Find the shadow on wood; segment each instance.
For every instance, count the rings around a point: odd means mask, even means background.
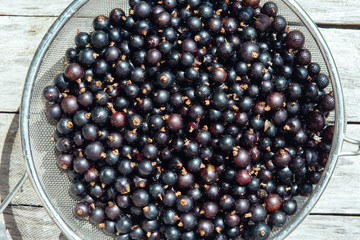
[[[2,188],[1,189],[1,201],[3,201],[12,189],[10,189],[10,169],[11,153],[13,150],[15,142],[15,137],[19,129],[19,120],[18,115],[14,115],[10,126],[5,139],[3,150],[1,156],[0,176]],[[5,226],[10,225],[13,227],[7,228],[9,232],[13,239],[21,239],[21,233],[17,227],[12,208],[11,206],[8,206],[4,212]]]

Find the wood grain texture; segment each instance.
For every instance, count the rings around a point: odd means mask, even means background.
[[[0,182],[1,180],[0,189],[1,199],[4,199],[8,194],[14,188],[25,172],[25,164],[24,159],[22,153],[21,140],[19,128],[19,114],[0,114],[0,133],[2,137],[0,139],[0,150],[1,154],[0,167]],[[26,180],[26,181],[18,193],[13,199],[12,204],[34,205],[38,206],[42,204],[41,203],[35,191],[32,187],[30,180]]]
[[[59,240],[60,232],[61,232],[52,220],[47,214],[44,208],[40,207],[20,206],[13,206],[6,209],[3,214],[5,225],[9,234],[13,240]]]
[[[360,30],[352,30],[338,29],[332,28],[326,29],[322,28],[321,31],[329,47],[337,65],[343,89],[345,101],[346,119],[348,121],[356,122],[360,121],[360,113],[358,105],[359,101],[358,95],[358,90],[360,86],[358,70],[360,65],[360,41],[357,40],[360,39]]]
[[[360,215],[359,202],[360,194],[358,190],[359,174],[357,169],[360,165],[359,157],[340,157],[332,177],[321,198],[312,211],[315,214],[355,214]],[[347,131],[349,135],[356,139],[360,139],[360,125],[349,125]],[[352,145],[345,143],[343,147],[343,152],[357,151],[357,146]]]
[[[358,24],[360,21],[360,16],[357,11],[360,7],[360,1],[332,0],[318,0],[314,1],[304,0],[299,0],[297,1],[312,18],[316,23],[329,24]],[[48,0],[34,0],[30,1],[16,0],[12,1],[0,0],[1,9],[0,10],[0,15],[21,16],[57,16],[73,1],[69,0],[56,1]]]
[[[12,1],[0,0],[0,5],[2,6],[0,10],[0,15],[6,15],[15,16],[13,15],[22,16],[58,16],[73,0],[50,1],[52,0],[34,0],[28,1],[18,0]]]
[[[360,217],[355,217],[323,216],[319,216],[309,215],[301,224],[297,229],[286,238],[288,240],[308,240],[312,239],[321,240],[334,240],[338,239],[345,240],[358,240],[360,232]]]
[[[0,78],[2,83],[6,82],[6,84],[2,84],[0,92],[0,101],[1,103],[0,112],[13,112],[17,111],[20,105],[22,91],[28,69],[34,54],[41,40],[55,19],[54,17],[50,18],[51,17],[13,17],[1,16],[0,19],[0,49],[2,56],[0,59]]]
[[[11,235],[13,240],[65,240],[65,238],[61,236],[60,231],[55,224],[51,222],[51,220],[43,208],[23,207],[13,207],[4,211],[4,217],[7,229]],[[344,217],[334,216],[329,216],[309,215],[287,238],[287,240],[307,240],[311,239],[322,240],[333,240],[338,239],[357,240],[360,233],[360,217],[356,217],[348,216]]]
[[[360,169],[360,160],[356,157],[340,157],[332,178],[323,195],[312,212],[315,214],[356,214],[360,215],[360,210],[357,206],[358,199],[360,199],[360,193],[357,189],[358,177],[357,169]],[[19,125],[18,114],[0,114],[0,136],[5,136],[0,139],[1,162],[0,175],[0,186],[2,199],[11,191],[21,177],[25,170],[21,150],[20,135],[18,129]],[[14,200],[13,204],[41,205],[41,203],[31,185],[28,181],[27,181],[20,192]],[[360,139],[360,125],[349,125],[347,131],[353,138]],[[356,151],[356,146],[348,144],[344,144],[343,151]]]
[[[342,25],[340,24],[349,25],[354,24],[356,25],[360,23],[360,15],[358,10],[360,6],[360,1],[354,0],[356,1],[338,0],[317,0],[313,1],[307,0],[297,0],[300,6],[307,12],[314,22],[324,24],[333,24]]]
[[[0,112],[16,112],[20,105],[21,99],[21,95],[27,72],[33,56],[41,40],[55,19],[51,17],[0,17],[1,24],[0,27],[0,39],[4,39],[0,43],[0,48],[5,56],[9,56],[9,58],[0,58],[0,79],[6,79],[7,81],[0,90]],[[358,111],[358,100],[354,98],[360,86],[357,69],[360,64],[360,43],[352,39],[360,39],[360,30],[332,29],[322,28],[321,31],[328,43],[338,67],[343,87],[346,93],[345,98],[346,105],[347,121],[355,122],[360,120],[360,111]]]

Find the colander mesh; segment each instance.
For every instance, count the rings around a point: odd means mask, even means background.
[[[55,75],[64,70],[64,55],[67,48],[74,46],[74,37],[79,27],[81,31],[89,32],[92,31],[92,19],[98,15],[107,14],[115,7],[122,8],[127,14],[128,10],[128,0],[122,1],[107,0],[103,1],[89,0],[68,21],[57,34],[57,36],[51,44],[44,57],[37,74],[35,83],[32,90],[29,119],[29,129],[30,143],[32,151],[32,157],[39,176],[40,181],[46,193],[57,212],[70,227],[75,232],[83,239],[113,239],[105,235],[98,227],[93,225],[86,221],[80,221],[74,218],[72,214],[72,208],[76,201],[68,195],[69,180],[66,174],[59,169],[55,162],[57,154],[51,138],[56,127],[47,120],[44,110],[45,102],[41,94],[44,87],[52,83]],[[291,30],[298,29],[302,31],[306,37],[306,41],[305,45],[312,53],[312,59],[321,65],[323,74],[329,75],[326,66],[325,61],[314,38],[294,12],[281,0],[271,0],[279,6],[279,14],[283,15],[287,20]],[[299,204],[299,212],[309,199],[301,197],[297,199]],[[292,220],[298,216],[296,214],[288,218],[287,223],[284,228],[288,227]],[[280,232],[282,228],[273,230],[271,237],[275,237]],[[263,4],[268,1],[262,1]]]

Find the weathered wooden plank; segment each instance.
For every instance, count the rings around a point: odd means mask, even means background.
[[[333,0],[329,1],[330,0],[318,0],[314,1],[304,0],[296,0],[301,6],[307,12],[314,22],[318,23],[329,24],[346,24],[344,25],[353,24],[358,25],[360,22],[360,16],[358,10],[357,10],[360,6],[360,1]]]
[[[43,240],[47,239],[52,240],[59,240],[60,232],[61,232],[56,225],[48,215],[43,207],[39,207],[41,208],[27,206],[23,206],[17,207],[13,206],[9,207],[4,211],[3,216],[5,220],[4,222],[8,233],[13,240],[36,240],[34,239]]]
[[[287,240],[305,240],[314,239],[318,240],[341,239],[354,240],[359,239],[360,229],[360,217],[326,216],[321,216],[311,215],[306,218],[294,232],[290,234]]]
[[[334,29],[332,28],[328,29],[322,28],[320,30],[328,44],[337,65],[344,92],[345,103],[346,117],[347,121],[360,122],[360,112],[358,106],[359,98],[358,90],[360,87],[360,83],[358,80],[359,76],[358,72],[358,68],[360,65],[360,45],[359,41],[353,41],[353,39],[360,39],[360,30],[356,30]]]
[[[21,94],[27,71],[34,53],[43,36],[54,20],[54,18],[46,17],[41,18],[23,17],[0,17],[0,19],[3,24],[0,28],[0,38],[4,40],[0,42],[0,48],[3,49],[4,55],[9,57],[0,59],[0,79],[6,79],[7,83],[0,90],[0,103],[1,101],[0,112],[13,112],[18,110],[21,99]],[[323,28],[321,31],[328,43],[336,61],[341,77],[345,93],[347,116],[347,120],[354,122],[360,120],[360,113],[357,104],[358,101],[356,92],[360,85],[358,79],[357,67],[360,66],[360,45],[351,39],[360,39],[360,30],[328,29]]]
[[[360,196],[358,189],[358,173],[357,169],[360,169],[360,161],[355,157],[341,157],[339,160],[333,176],[323,195],[312,212],[316,214],[330,213],[333,214],[360,214],[360,209],[357,207]],[[0,177],[0,186],[2,199],[14,187],[25,171],[24,164],[21,153],[20,138],[18,130],[18,114],[0,114],[0,137],[0,150],[1,154]],[[20,192],[12,202],[16,204],[42,205],[31,185],[28,181],[27,181]],[[348,132],[355,138],[360,139],[360,125],[348,125]],[[356,150],[356,147],[345,143],[343,150],[348,151]]]
[[[360,8],[360,1],[332,0],[333,1],[323,0],[312,1],[304,0],[298,0],[298,2],[313,19],[316,23],[335,24],[359,24],[360,20],[360,16],[356,10]],[[1,4],[0,15],[8,15],[12,16],[16,15],[21,16],[57,16],[73,1],[69,0],[58,1],[44,0],[38,0],[26,1],[20,0],[8,1],[2,0],[3,4]]]
[[[71,0],[54,1],[48,0],[37,0],[27,1],[19,0],[11,1],[1,0],[0,2],[1,4],[0,15],[9,15],[14,16],[12,15],[27,16],[57,16],[73,1]]]
[[[25,165],[22,153],[21,141],[20,137],[19,126],[19,119],[18,114],[0,114],[0,150],[1,154],[0,159],[0,187],[1,199],[4,199],[10,191],[14,188],[25,172]],[[23,186],[15,196],[12,203],[16,204],[37,205],[42,205],[29,180],[26,180]]]
[[[43,208],[26,207],[25,206],[8,208],[4,213],[6,227],[14,240],[20,239],[27,240],[39,239],[40,240],[59,240],[60,231],[57,227],[51,220]],[[319,240],[338,239],[342,239],[353,240],[358,239],[360,232],[360,217],[342,216],[328,216],[310,215],[289,235],[288,240],[302,240],[315,239]]]
[[[358,157],[340,157],[339,159],[333,175],[328,185],[316,206],[312,211],[313,214],[320,213],[326,213],[349,214],[360,214],[360,212],[356,206],[358,206],[358,201],[360,194],[358,196],[358,175],[359,175],[357,170],[360,166],[360,162]],[[360,125],[349,125],[347,131],[348,135],[356,139],[360,139]],[[345,152],[352,151],[356,151],[358,147],[348,144],[344,144],[343,151]]]
[[[1,26],[0,24],[0,48],[3,57],[0,58],[0,78],[2,85],[0,92],[0,100],[1,104],[0,111],[5,112],[13,112],[17,111],[20,105],[22,91],[28,69],[30,65],[33,56],[41,40],[55,19],[50,17],[43,17],[39,18],[35,17],[3,17],[0,17]]]

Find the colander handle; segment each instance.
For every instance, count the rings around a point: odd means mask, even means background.
[[[359,156],[360,154],[360,140],[358,140],[345,136],[344,141],[350,144],[356,145],[358,146],[358,150],[357,151],[343,152],[340,153],[339,156]]]
[[[15,187],[7,196],[1,204],[0,207],[0,214],[2,214],[5,209],[9,204],[13,198],[22,186],[27,178],[28,178],[28,176],[27,172],[26,172]]]

